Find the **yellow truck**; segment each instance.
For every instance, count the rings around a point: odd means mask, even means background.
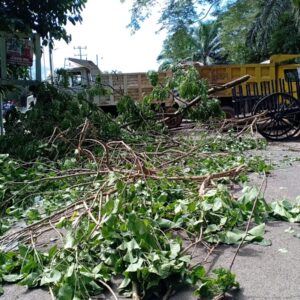
[[[101,72],[98,67],[91,61],[72,58],[69,58],[66,69],[69,77],[69,86],[70,90],[76,93],[88,87],[92,87],[95,83],[98,76],[100,76],[102,85],[111,92],[106,95],[95,95],[92,100],[94,103],[104,109],[105,111],[114,112],[117,104],[124,95],[128,95],[135,101],[141,101],[145,96],[150,94],[153,88],[148,78],[147,73],[143,72],[130,73],[126,73],[110,72],[112,73]],[[170,72],[159,72],[159,82],[163,84],[167,77],[172,75]],[[173,96],[171,94],[164,104],[167,107],[172,107],[174,102]]]
[[[247,84],[247,88],[253,91],[262,84],[285,79],[284,85],[288,86],[287,79],[292,86],[294,95],[297,99],[296,90],[296,86],[293,82],[298,81],[300,76],[300,64],[295,63],[295,59],[300,58],[300,54],[294,55],[275,55],[271,57],[269,61],[258,64],[238,64],[216,65],[200,66],[198,63],[194,65],[202,78],[207,79],[210,85],[222,85],[226,83],[248,74],[251,77]],[[152,87],[147,77],[147,73],[102,73],[95,64],[90,61],[68,58],[73,63],[72,67],[68,69],[70,76],[70,85],[73,89],[77,90],[94,84],[96,76],[101,76],[101,82],[111,89],[112,93],[106,96],[95,96],[93,102],[98,105],[107,110],[113,110],[120,99],[122,95],[128,95],[136,101],[140,101],[146,95],[152,91]],[[232,100],[232,91],[229,89],[214,94],[215,97],[219,98],[224,111],[230,115],[234,115]],[[165,104],[167,108],[175,104],[171,94]],[[162,83],[170,73],[164,72],[160,72],[159,78]],[[246,83],[242,88],[246,95]]]
[[[289,54],[287,55],[272,55],[269,61],[257,64],[242,64],[220,65],[211,65],[205,66],[195,65],[201,77],[207,79],[210,85],[221,85],[247,74],[251,76],[247,83],[242,85],[242,91],[244,95],[258,92],[259,93],[273,93],[277,88],[272,89],[272,81],[274,85],[283,83],[282,90],[291,92],[295,98],[298,98],[296,84],[299,80],[300,76],[300,64],[295,62],[296,58],[300,58],[300,54]],[[232,95],[232,91],[229,89],[217,93],[213,95],[220,99],[221,105],[228,114],[233,114]],[[255,91],[256,88],[260,89],[265,87],[266,91]],[[245,90],[247,85],[248,91]]]

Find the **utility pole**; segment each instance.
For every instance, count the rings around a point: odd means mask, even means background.
[[[50,73],[50,79],[52,85],[54,83],[53,70],[53,57],[52,48],[50,44],[48,45],[49,49],[49,57]]]
[[[87,50],[87,46],[83,47],[81,46],[77,46],[79,47],[74,47],[74,50],[78,50],[79,52],[79,54],[75,54],[75,58],[76,56],[79,57],[82,61],[82,59],[84,56],[87,60],[87,54],[83,54],[82,51],[83,50]]]

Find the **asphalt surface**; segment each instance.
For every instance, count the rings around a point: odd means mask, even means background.
[[[292,232],[296,233],[300,233],[300,225],[276,221],[267,223],[265,238],[272,241],[272,245],[267,247],[251,244],[246,245],[241,248],[233,266],[232,270],[236,275],[241,286],[240,290],[231,295],[228,295],[227,299],[247,300],[256,299],[262,300],[263,299],[300,299],[300,239],[295,237]],[[258,155],[263,157],[272,162],[275,168],[268,177],[265,193],[265,197],[268,202],[276,200],[287,199],[295,203],[298,195],[300,195],[300,141],[285,143],[272,143],[263,151],[253,151],[249,155]],[[48,291],[40,289],[30,289],[13,285],[6,285],[4,294],[0,299],[3,300],[12,300],[16,299],[29,300],[45,300],[52,299]],[[228,268],[236,251],[236,247],[226,246],[220,246],[210,257],[205,266],[209,270],[220,266]],[[197,299],[190,290],[182,289],[169,299],[173,300],[193,300]],[[260,186],[263,178],[258,175],[251,175],[251,183]],[[195,251],[195,257],[203,258],[203,249],[200,248]],[[108,296],[104,296],[96,299],[113,299]]]

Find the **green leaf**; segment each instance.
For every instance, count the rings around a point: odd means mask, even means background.
[[[144,261],[142,258],[139,258],[137,262],[129,265],[125,271],[126,272],[135,272],[140,269],[141,269],[142,266]]]
[[[73,294],[74,289],[69,285],[67,284],[65,284],[59,289],[58,294],[58,300],[73,300],[73,298],[74,292]]]
[[[40,278],[40,273],[38,272],[33,272],[28,275],[22,280],[17,284],[22,285],[26,285],[30,287],[34,287],[37,286],[38,282]]]
[[[117,287],[121,290],[125,288],[131,283],[131,279],[129,278],[124,278],[119,287]]]
[[[137,243],[135,239],[132,239],[132,240],[126,243],[126,249],[127,247],[128,251],[131,251],[135,249],[140,249],[140,247]]]
[[[50,259],[52,259],[57,252],[57,245],[55,245],[49,249],[48,254]]]
[[[192,275],[191,273],[192,279],[192,284],[194,285],[199,281],[206,276],[206,271],[204,267],[203,266],[199,266],[197,267],[192,270]]]
[[[215,212],[219,210],[223,207],[223,203],[221,199],[220,198],[216,198],[213,205],[213,211]]]
[[[261,246],[266,246],[264,247],[271,246],[272,245],[272,241],[270,240],[263,239],[262,241],[258,241],[254,243]]]
[[[57,270],[52,270],[51,272],[46,274],[42,277],[41,282],[40,284],[43,285],[51,283],[55,283],[55,284],[59,282],[62,276],[61,272],[60,272]]]
[[[259,237],[263,238],[265,231],[265,224],[263,223],[261,224],[257,226],[256,226],[250,230],[248,231],[248,235],[251,235],[255,237]],[[246,239],[247,241],[247,238]]]
[[[67,269],[65,275],[66,278],[68,278],[72,276],[74,272],[75,266],[75,265],[73,262]]]
[[[10,274],[6,275],[3,275],[2,277],[3,281],[10,283],[13,283],[18,281],[24,278],[24,275],[22,274]]]
[[[167,219],[163,218],[159,218],[157,221],[159,225],[162,229],[171,229],[175,227],[176,227],[176,223],[173,222]]]
[[[284,231],[284,232],[289,233],[293,233],[296,231],[290,226],[289,228]]]
[[[278,215],[288,220],[289,220],[293,217],[292,216],[289,212],[290,209],[292,209],[292,205],[287,201],[283,200],[284,201],[278,201],[271,204],[272,209],[274,214],[277,215]]]
[[[235,230],[237,231],[233,232],[235,231],[227,231],[223,237],[221,234],[221,242],[225,243],[226,244],[236,244],[240,242],[244,236],[245,234],[243,232]]]
[[[209,234],[209,233],[218,231],[219,230],[219,226],[218,226],[215,224],[211,224],[207,226],[204,232],[205,234]]]
[[[176,241],[172,241],[170,244],[170,250],[171,252],[170,257],[171,259],[175,259],[178,255],[179,254],[181,249],[181,245],[177,242]]]
[[[74,237],[73,236],[71,231],[68,231],[66,234],[65,242],[64,247],[66,249],[70,249],[74,247],[75,241]]]

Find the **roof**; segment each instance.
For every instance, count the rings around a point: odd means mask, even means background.
[[[69,61],[76,64],[77,65],[79,66],[75,66],[75,68],[78,67],[82,67],[86,68],[90,70],[94,70],[95,69],[99,70],[98,66],[96,64],[89,60],[78,59],[74,58],[68,58]]]

